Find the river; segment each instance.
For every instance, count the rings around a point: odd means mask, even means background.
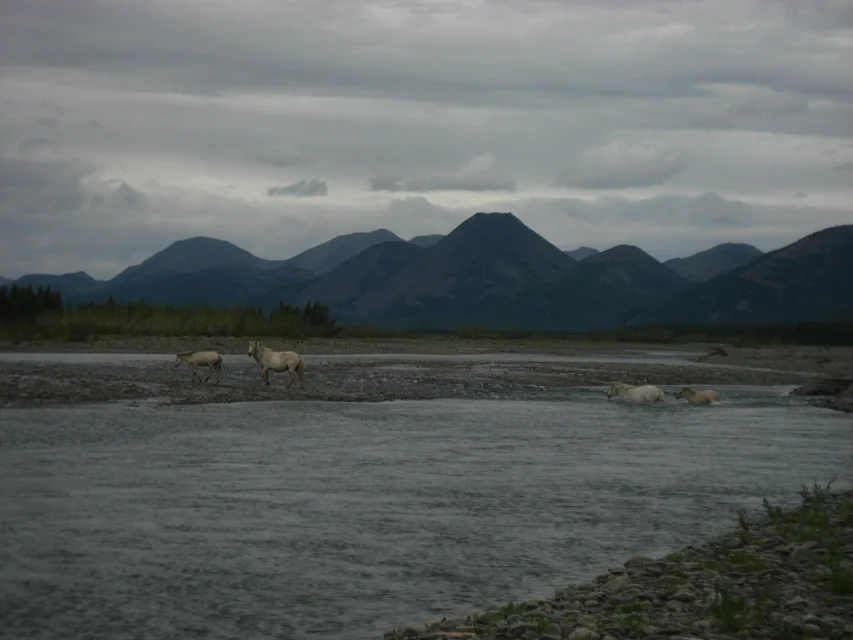
[[[152,403],[0,410],[0,612],[0,633],[9,638],[127,638],[150,637],[378,639],[389,629],[548,593],[571,582],[588,579],[636,554],[658,556],[731,527],[737,507],[758,508],[763,496],[787,505],[802,483],[824,482],[850,466],[853,447],[850,416],[816,408],[786,394],[789,388],[730,387],[719,406],[631,406],[605,400],[600,389],[575,389],[565,402],[460,401],[446,400],[376,403],[268,402],[159,407]]]

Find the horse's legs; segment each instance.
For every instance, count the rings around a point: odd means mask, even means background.
[[[285,388],[289,390],[296,378],[296,374],[295,369],[289,369],[290,374],[290,378],[288,383]]]
[[[266,386],[270,386],[269,377],[269,369],[266,365],[262,367],[262,372],[261,376]]]
[[[205,385],[210,379],[213,374],[214,370],[213,365],[209,363],[207,366],[208,366],[209,371],[207,376],[204,380]]]

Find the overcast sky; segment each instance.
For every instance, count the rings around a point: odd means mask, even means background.
[[[0,276],[83,270],[105,278],[177,240],[199,234],[229,240],[265,258],[285,258],[338,234],[384,227],[403,237],[446,232],[477,211],[509,211],[561,248],[634,243],[661,260],[688,254],[723,241],[746,241],[768,251],[825,226],[853,222],[853,7],[851,0],[276,0],[0,0]]]

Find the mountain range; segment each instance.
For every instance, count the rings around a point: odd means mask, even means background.
[[[691,256],[661,262],[637,247],[623,244],[602,251],[588,247],[562,251],[510,213],[479,212],[445,235],[427,235],[405,240],[386,229],[341,235],[287,259],[267,260],[225,241],[200,236],[177,241],[137,265],[130,266],[110,280],[98,281],[83,272],[56,275],[31,273],[13,282],[61,291],[66,302],[144,300],[175,305],[259,305],[268,310],[282,302],[300,305],[323,301],[341,322],[418,329],[452,329],[472,324],[501,329],[554,330],[591,330],[645,324],[765,324],[853,319],[853,293],[847,285],[853,264],[853,225],[829,227],[767,254],[748,244],[723,243]]]

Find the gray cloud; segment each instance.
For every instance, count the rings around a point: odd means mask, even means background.
[[[302,167],[310,164],[309,158],[294,145],[286,143],[280,143],[276,144],[266,144],[262,148],[252,151],[247,154],[247,159],[253,162],[278,168],[295,167]]]
[[[57,127],[61,125],[61,119],[44,116],[41,116],[36,119],[36,123],[40,126],[47,127]]]
[[[135,3],[106,0],[1,2],[4,18],[0,23],[0,130],[6,155],[0,157],[0,272],[89,269],[105,276],[185,235],[217,235],[268,257],[282,257],[342,232],[386,226],[403,236],[445,232],[476,210],[513,211],[546,237],[569,246],[630,242],[674,256],[731,238],[780,245],[810,231],[852,219],[853,77],[850,73],[852,4],[835,0],[744,0],[735,4],[668,0],[564,0],[449,2],[418,0],[297,0],[287,3]],[[284,216],[278,195],[323,189],[313,183],[336,185],[321,197],[290,197]]]
[[[382,175],[372,177],[370,181],[370,190],[397,192],[401,191],[418,192],[445,191],[469,191],[473,192],[496,191],[506,191],[513,192],[517,189],[515,180],[495,170],[495,158],[490,154],[486,153],[471,158],[462,168],[455,172],[444,172],[440,174],[407,180],[403,180],[395,176]]]
[[[35,160],[4,155],[0,159],[0,219],[9,220],[12,216],[41,215],[57,216],[65,212],[79,210],[86,201],[86,190],[83,184],[84,178],[93,174],[95,169],[92,165],[62,160]]]
[[[316,179],[304,180],[282,187],[272,187],[267,189],[267,196],[271,197],[278,196],[292,196],[305,197],[324,196],[328,195],[329,190],[325,181],[319,181]]]
[[[557,179],[559,185],[589,189],[617,189],[654,186],[660,185],[686,168],[686,162],[682,154],[672,151],[651,146],[625,146],[615,143],[605,145],[584,151],[580,156],[576,169],[568,169],[558,174]]]

